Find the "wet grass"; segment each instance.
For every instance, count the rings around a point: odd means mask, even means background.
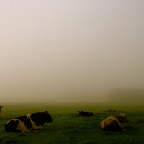
[[[3,144],[134,144],[138,143],[139,144],[143,144],[144,142],[143,133],[144,135],[144,111],[143,113],[144,106],[132,106],[112,105],[108,104],[104,105],[94,104],[55,104],[18,104],[16,105],[5,105],[0,116],[0,143]],[[48,110],[54,120],[53,123],[44,124],[44,129],[40,130],[36,132],[24,133],[10,133],[5,131],[4,126],[7,121],[12,118],[34,112],[40,111],[44,111]],[[112,114],[116,114],[121,111],[126,113],[130,122],[124,125],[128,130],[124,132],[105,132],[101,131],[99,125],[101,121],[106,117]],[[89,111],[93,112],[95,115],[91,117],[80,117],[78,114],[78,110]],[[108,109],[113,109],[114,111],[109,112]]]

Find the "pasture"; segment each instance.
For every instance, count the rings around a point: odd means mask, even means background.
[[[2,112],[0,115],[0,144],[144,144],[144,106],[134,106],[122,105],[102,104],[104,105],[98,104],[17,104],[13,105],[4,105]],[[14,133],[5,131],[4,126],[9,119],[13,118],[30,113],[41,111],[46,111],[46,110],[50,113],[53,119],[53,123],[45,123],[42,130],[37,130],[37,132],[23,133]],[[124,124],[128,131],[116,132],[105,132],[100,129],[99,125],[102,120],[108,116],[112,114],[118,114],[118,112],[122,112],[126,113],[129,120],[129,123]],[[78,110],[90,111],[96,115],[89,117],[83,117],[78,115]]]

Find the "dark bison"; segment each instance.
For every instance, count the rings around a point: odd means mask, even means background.
[[[0,114],[1,112],[1,111],[3,107],[4,106],[0,106]]]
[[[103,120],[100,124],[101,129],[105,131],[119,131],[126,130],[122,124],[123,123],[127,123],[128,122],[126,114],[121,113],[120,115],[116,116],[111,116]]]
[[[53,122],[53,120],[49,113],[46,111],[44,112],[38,112],[30,114],[29,114],[26,116],[21,116],[14,119],[9,120],[5,126],[5,130],[7,131],[14,132],[29,132],[31,130],[41,129],[44,127],[42,127],[45,122]]]
[[[95,115],[91,112],[78,111],[80,116],[88,116],[86,117],[90,116],[92,116]]]
[[[32,125],[32,129],[41,129],[44,127],[42,127],[45,122],[49,123],[47,122],[53,122],[53,120],[49,113],[46,111],[44,112],[40,112],[29,114],[27,115],[28,119],[29,117]]]

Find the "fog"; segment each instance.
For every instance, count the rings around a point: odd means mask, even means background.
[[[0,103],[12,103],[31,102],[35,103],[42,102],[55,103],[59,102],[64,103],[69,102],[79,103],[94,102],[92,103],[103,102],[114,102],[115,96],[119,98],[122,102],[126,100],[128,103],[131,98],[137,99],[140,90],[140,98],[142,102],[144,99],[144,43],[144,1],[128,0],[44,0],[31,0],[27,1],[13,0],[1,0],[0,3],[0,73]],[[130,91],[136,90],[136,94],[134,95],[130,92],[126,92],[127,94],[122,93],[123,89],[127,89]]]

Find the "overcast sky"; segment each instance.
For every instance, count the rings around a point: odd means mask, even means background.
[[[41,102],[95,102],[105,100],[110,91],[116,88],[132,88],[144,89],[144,0],[0,0],[0,102]]]

